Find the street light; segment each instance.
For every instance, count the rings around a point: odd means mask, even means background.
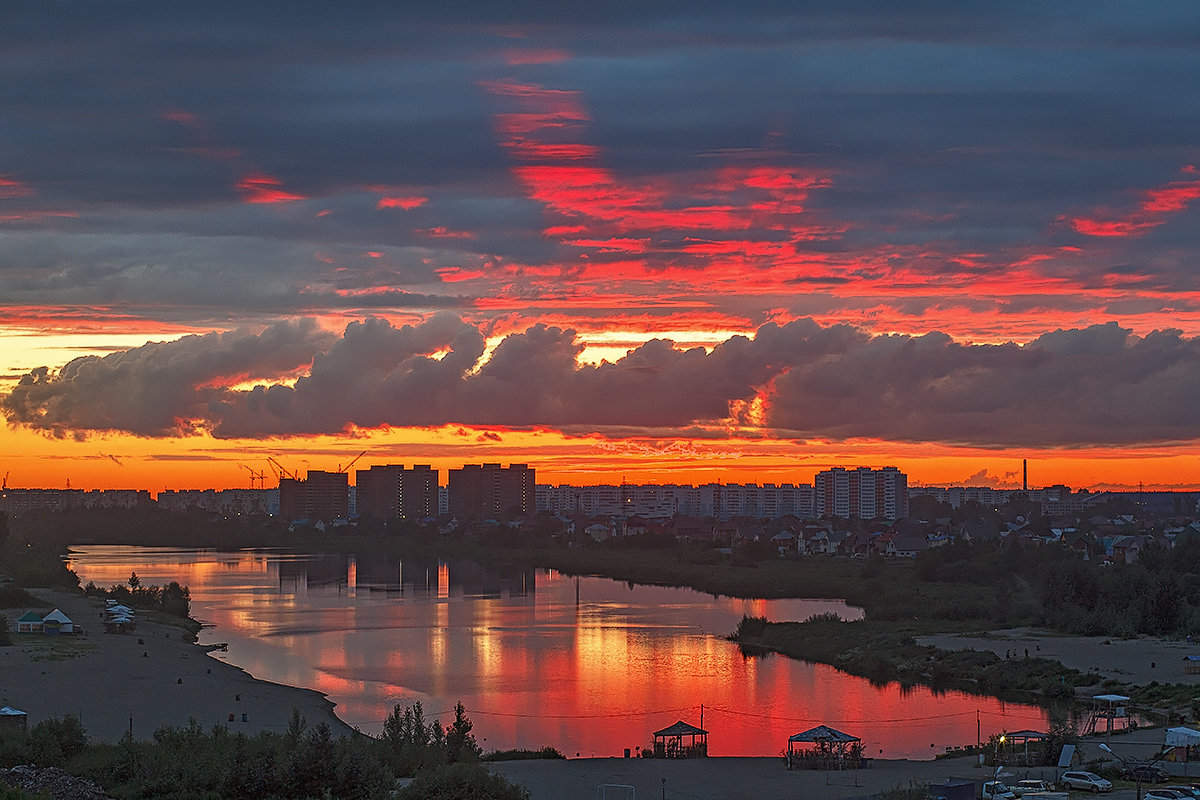
[[[1150,761],[1144,764],[1141,769],[1130,767],[1128,760],[1116,753],[1105,743],[1100,743],[1098,747],[1113,756],[1119,759],[1134,776],[1136,787],[1136,796],[1137,800],[1142,800],[1142,777],[1146,767],[1152,766],[1162,759],[1171,752],[1172,748],[1165,747]]]

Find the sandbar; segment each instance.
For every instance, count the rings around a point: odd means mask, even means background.
[[[334,714],[334,703],[317,691],[258,680],[240,668],[208,656],[204,647],[188,642],[182,628],[141,618],[134,633],[105,634],[101,620],[103,601],[81,595],[35,588],[32,593],[45,603],[33,609],[5,609],[12,631],[17,618],[29,610],[45,613],[56,607],[87,631],[86,636],[12,633],[13,646],[0,648],[0,704],[26,711],[29,728],[46,719],[72,715],[80,720],[92,741],[115,743],[129,730],[136,739],[147,739],[163,726],[185,726],[194,718],[206,731],[218,724],[253,736],[261,731],[286,732],[295,708],[310,724],[328,723],[335,738],[355,731]]]

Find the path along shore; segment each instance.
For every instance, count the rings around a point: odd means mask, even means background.
[[[333,703],[320,692],[257,680],[240,668],[207,656],[204,648],[188,641],[184,629],[140,618],[135,633],[105,635],[101,618],[104,602],[82,595],[35,588],[32,593],[45,603],[33,609],[6,609],[10,623],[28,610],[45,613],[56,606],[88,632],[85,636],[12,633],[13,647],[0,647],[0,706],[8,705],[26,712],[29,728],[46,719],[71,715],[79,718],[92,741],[116,743],[130,729],[136,739],[147,739],[162,726],[186,726],[192,717],[206,730],[217,724],[252,735],[262,731],[285,732],[295,708],[311,724],[328,723],[335,738],[354,730],[335,716]]]

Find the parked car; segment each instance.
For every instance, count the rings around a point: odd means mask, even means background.
[[[1029,793],[1053,791],[1052,787],[1046,781],[1038,779],[1025,779],[1017,782],[1009,788],[1017,797],[1021,797]]]
[[[987,781],[983,785],[981,794],[982,800],[1016,800],[1017,795],[1006,786],[1003,782],[997,781]]]
[[[1064,788],[1090,791],[1094,793],[1112,791],[1112,785],[1110,781],[1090,772],[1082,771],[1069,771],[1063,773],[1059,784]]]
[[[1186,800],[1192,796],[1183,792],[1165,788],[1151,788],[1143,794],[1144,800]]]
[[[1142,765],[1134,764],[1123,771],[1123,777],[1129,780],[1145,783],[1162,783],[1168,781],[1170,778],[1169,774],[1162,768],[1154,765]]]
[[[1200,800],[1200,788],[1189,785],[1178,785],[1173,784],[1161,788],[1163,788],[1178,792],[1186,797],[1196,798],[1196,800]]]

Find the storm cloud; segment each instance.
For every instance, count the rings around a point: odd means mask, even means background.
[[[1200,341],[1169,329],[1140,337],[1113,324],[1048,333],[1027,344],[976,345],[959,343],[944,334],[879,336],[845,325],[822,326],[810,320],[761,326],[753,337],[734,336],[707,351],[652,339],[614,362],[580,363],[582,347],[574,331],[542,324],[505,336],[489,354],[483,330],[447,312],[401,328],[374,317],[350,324],[339,337],[309,322],[275,325],[256,334],[244,332],[195,336],[72,361],[56,373],[42,368],[28,374],[0,403],[10,422],[63,436],[110,430],[157,437],[207,432],[217,437],[285,437],[391,427],[465,425],[555,429],[576,432],[706,426],[778,437],[948,442],[988,446],[1063,446],[1192,441],[1200,435]]]

